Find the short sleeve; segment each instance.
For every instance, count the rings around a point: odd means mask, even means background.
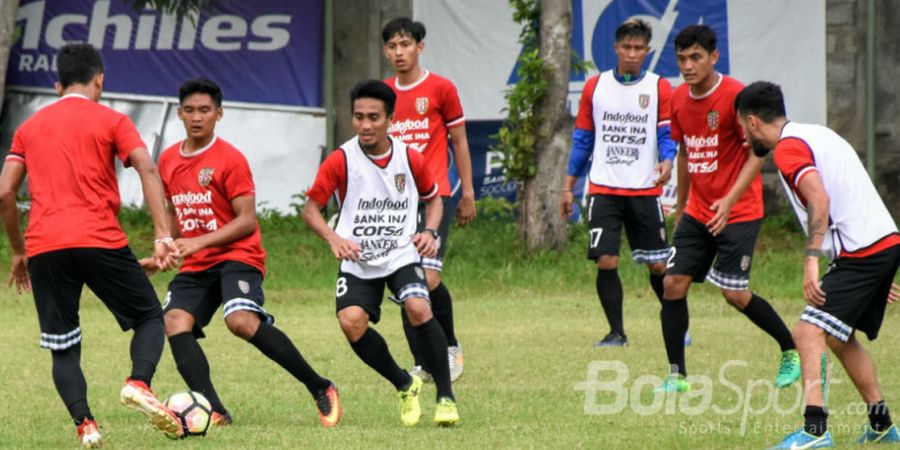
[[[429,200],[438,194],[438,186],[431,171],[426,167],[426,163],[423,155],[413,150],[407,148],[407,153],[410,165],[419,195],[421,200]]]
[[[146,145],[141,138],[139,133],[134,124],[129,117],[125,115],[121,115],[120,119],[117,123],[113,131],[113,140],[117,156],[122,162],[127,164],[129,155],[136,149],[141,148],[146,148]]]
[[[667,79],[660,77],[658,83],[658,125],[666,125],[670,124],[672,113],[671,101],[672,99],[672,89],[671,85]]]
[[[233,157],[229,165],[229,169],[225,175],[223,186],[227,198],[230,201],[238,197],[249,195],[255,195],[255,186],[249,164],[244,156],[237,152]]]
[[[807,143],[801,139],[793,137],[789,137],[781,140],[776,146],[774,153],[774,161],[779,171],[789,183],[793,189],[797,189],[803,176],[813,171],[817,171],[813,155],[811,150]]]
[[[323,162],[319,168],[315,181],[306,194],[308,198],[323,206],[327,204],[330,197],[337,191],[342,199],[346,192],[346,157],[342,149],[335,149]]]
[[[448,82],[442,91],[441,108],[441,115],[448,129],[463,124],[465,120],[460,100],[456,88],[452,83]]]
[[[18,129],[14,134],[11,146],[9,151],[5,159],[7,161],[12,161],[24,163],[25,161],[25,151],[24,138],[23,140],[21,129]]]
[[[590,78],[585,84],[581,96],[577,115],[576,119],[575,128],[590,131],[594,131],[593,112],[593,99],[595,90],[599,79],[599,75]]]

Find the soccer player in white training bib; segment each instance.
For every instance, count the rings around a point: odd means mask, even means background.
[[[829,448],[835,446],[827,426],[827,373],[823,366],[829,347],[841,362],[867,406],[869,422],[856,443],[900,443],[900,433],[891,420],[877,377],[874,363],[856,336],[856,330],[864,332],[870,341],[875,339],[881,326],[887,304],[898,300],[898,289],[893,280],[900,265],[900,236],[893,220],[851,145],[832,130],[823,126],[787,121],[781,88],[769,82],[756,82],[746,87],[736,98],[735,106],[747,139],[757,156],[764,157],[771,149],[786,193],[807,236],[803,282],[804,295],[807,305],[793,332],[801,360],[805,397],[804,427],[785,438],[775,449]],[[825,257],[829,262],[828,271],[819,279],[819,259]]]
[[[385,56],[394,68],[395,76],[385,80],[397,96],[393,122],[388,130],[390,135],[423,155],[426,166],[438,184],[443,210],[442,220],[436,228],[429,229],[438,236],[438,253],[422,259],[422,264],[425,270],[433,314],[447,336],[451,381],[458,379],[463,371],[463,354],[455,333],[452,299],[450,292],[442,280],[443,261],[447,250],[450,227],[454,217],[460,226],[465,226],[473,220],[476,214],[471,162],[462,107],[455,87],[451,81],[420,67],[418,58],[424,49],[425,28],[423,24],[401,16],[388,22],[382,30],[383,49]],[[402,314],[404,329],[410,349],[415,359],[414,367],[409,371],[427,381],[431,381],[430,370],[424,356],[424,349],[404,310]],[[462,192],[458,207],[452,199],[453,192],[448,175],[450,167],[447,135],[452,142],[454,159],[458,170]],[[417,231],[426,230],[424,205],[420,204]]]
[[[32,289],[42,337],[39,345],[51,351],[53,382],[76,426],[79,442],[86,447],[100,447],[102,437],[87,402],[87,384],[80,364],[82,344],[79,310],[82,289],[86,284],[113,314],[122,330],[135,330],[131,342],[131,372],[120,394],[121,402],[146,414],[153,425],[173,438],[182,433],[177,418],[159,402],[149,388],[164,346],[163,316],[156,293],[131,250],[126,236],[117,219],[120,202],[114,159],[137,170],[155,229],[154,260],[168,270],[174,250],[166,219],[163,188],[154,163],[133,122],[126,116],[98,103],[103,90],[104,68],[100,53],[88,44],[69,44],[59,49],[56,61],[59,77],[55,87],[61,98],[37,112],[17,129],[0,176],[0,208],[13,255],[10,279],[20,292]],[[32,203],[24,243],[19,228],[16,195],[27,174]]]
[[[307,362],[288,336],[274,325],[274,317],[264,309],[263,283],[266,259],[256,215],[255,184],[246,157],[236,148],[215,134],[216,123],[223,117],[221,88],[211,80],[199,78],[187,81],[180,87],[178,115],[186,130],[186,138],[166,149],[160,157],[159,168],[171,211],[170,217],[179,236],[175,243],[183,260],[178,273],[170,283],[164,307],[166,331],[177,369],[191,390],[202,393],[211,403],[213,425],[231,425],[232,417],[223,404],[211,380],[209,362],[198,341],[221,305],[224,323],[234,335],[250,343],[271,360],[277,363],[304,385],[314,399],[322,426],[335,427],[341,419],[341,408],[337,390],[331,381],[320,376]],[[146,268],[151,261],[145,259],[141,262]]]
[[[441,220],[442,204],[437,185],[422,156],[388,134],[396,98],[392,89],[382,81],[369,80],[358,83],[351,92],[353,123],[357,135],[330,154],[320,167],[314,184],[307,193],[308,198],[301,214],[311,229],[329,244],[334,255],[341,263],[336,285],[336,309],[341,328],[355,353],[369,366],[394,385],[398,392],[401,424],[414,427],[420,419],[421,410],[418,398],[423,382],[418,376],[409,374],[398,366],[381,335],[368,324],[379,322],[385,284],[392,291],[393,297],[405,311],[423,347],[423,355],[434,379],[438,396],[433,423],[442,426],[454,425],[460,420],[450,381],[446,336],[432,314],[424,271],[420,261],[422,257],[433,257],[437,252],[436,236],[432,231]],[[336,229],[329,228],[320,211],[335,192],[341,207]],[[416,232],[416,215],[420,199],[426,202],[425,231]]]
[[[573,197],[572,190],[577,179],[589,169],[589,241],[588,258],[597,262],[596,290],[611,331],[594,345],[600,347],[620,347],[628,344],[623,323],[623,290],[617,267],[623,224],[629,240],[634,261],[646,264],[650,272],[650,285],[661,303],[663,295],[663,279],[669,254],[664,216],[659,199],[663,186],[671,176],[676,147],[670,136],[670,110],[671,86],[667,80],[654,73],[641,70],[649,49],[652,33],[648,23],[633,18],[617,27],[614,47],[618,60],[617,66],[591,78],[585,84],[573,134],[573,146],[561,201],[561,212],[566,219],[572,212]]]
[[[672,102],[672,137],[681,147],[678,156],[678,197],[676,209],[676,225],[664,283],[664,298],[661,316],[663,336],[670,368],[669,377],[655,392],[684,392],[691,389],[686,377],[684,337],[689,325],[687,297],[691,283],[707,280],[719,288],[725,300],[778,343],[782,355],[774,384],[781,389],[800,379],[800,362],[790,331],[773,307],[763,298],[750,290],[750,275],[755,242],[764,217],[761,172],[763,162],[746,147],[734,109],[734,98],[743,86],[740,82],[714,70],[719,57],[716,33],[707,25],[691,25],[679,32],[675,39],[676,59],[685,83],[674,90]]]

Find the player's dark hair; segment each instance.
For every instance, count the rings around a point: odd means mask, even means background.
[[[717,37],[715,31],[707,25],[691,25],[681,30],[676,37],[674,43],[676,51],[684,50],[689,48],[696,44],[711,53],[717,48]]]
[[[92,45],[85,43],[74,43],[65,45],[59,49],[56,60],[59,82],[64,89],[73,84],[81,84],[86,85],[91,82],[96,75],[104,72],[104,65],[100,54]]]
[[[617,42],[627,38],[644,38],[649,45],[652,37],[652,31],[650,26],[647,22],[640,19],[629,19],[621,24],[616,30],[615,34],[615,38]]]
[[[179,103],[183,103],[186,98],[194,94],[207,94],[210,96],[217,107],[222,107],[223,95],[220,87],[216,82],[201,77],[188,80],[183,83],[179,89]]]
[[[412,37],[416,42],[422,42],[426,34],[425,26],[420,22],[414,21],[407,17],[399,17],[393,19],[386,24],[383,29],[382,34],[383,43],[387,43],[390,39],[396,35]]]
[[[776,84],[765,81],[757,81],[746,86],[736,97],[734,102],[734,106],[737,113],[743,116],[752,114],[760,118],[763,122],[770,123],[777,119],[785,117],[786,113],[784,103],[784,98],[780,87]]]
[[[356,84],[351,91],[351,110],[353,110],[356,100],[360,98],[370,98],[380,100],[384,103],[386,115],[390,117],[393,113],[396,101],[396,94],[387,84],[379,80],[372,79],[361,81]]]

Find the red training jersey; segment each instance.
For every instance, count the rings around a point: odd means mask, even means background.
[[[330,154],[320,166],[313,185],[307,192],[307,196],[320,205],[327,205],[330,196],[337,192],[339,201],[342,203],[347,191],[347,171],[345,149],[339,148]],[[432,172],[426,168],[426,162],[423,156],[417,152],[407,147],[411,171],[415,180],[416,186],[421,200],[428,200],[439,194],[439,189],[433,177]],[[394,149],[393,144],[391,148],[386,154],[370,158],[376,167],[383,168],[387,167]]]
[[[396,77],[389,78],[384,81],[395,91],[397,98],[393,119],[388,132],[406,144],[412,149],[425,155],[425,161],[439,187],[439,194],[446,197],[451,195],[451,188],[449,180],[448,137],[449,129],[464,125],[465,121],[462,108],[456,88],[451,81],[426,70],[421,79],[408,86],[400,86]]]
[[[231,202],[237,197],[255,195],[255,186],[247,160],[239,150],[221,138],[214,137],[209,145],[190,154],[184,154],[181,150],[183,142],[172,145],[163,152],[159,161],[159,169],[168,200],[175,210],[179,225],[180,236],[186,238],[198,237],[215,231],[234,219],[236,215]],[[223,246],[203,249],[185,258],[179,272],[199,272],[226,261],[236,261],[255,267],[265,276],[265,254],[262,242],[258,223],[253,233]]]
[[[132,121],[125,115],[78,94],[70,94],[41,109],[19,127],[14,135],[12,145],[6,158],[6,163],[21,163],[25,165],[28,187],[32,202],[25,236],[26,256],[31,257],[47,252],[69,248],[95,248],[114,249],[128,246],[128,241],[117,219],[121,201],[118,188],[114,158],[119,158],[127,167],[129,154],[137,149],[146,147]]]
[[[744,88],[740,82],[726,75],[720,75],[719,81],[709,92],[700,97],[694,97],[690,92],[688,84],[681,84],[673,93],[671,131],[672,139],[680,144],[681,151],[687,151],[690,189],[685,212],[704,224],[716,214],[709,208],[713,203],[727,195],[734,184],[749,155],[734,106],[734,98]],[[744,222],[763,218],[762,177],[758,174],[732,208],[727,223]]]

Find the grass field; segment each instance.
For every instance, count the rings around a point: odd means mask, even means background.
[[[482,219],[469,228],[453,230],[445,278],[454,295],[457,330],[467,360],[464,376],[454,385],[463,420],[455,429],[438,429],[430,425],[435,390],[428,384],[423,397],[424,420],[414,429],[399,426],[395,391],[356,357],[341,334],[334,315],[333,285],[337,267],[322,244],[295,218],[272,216],[263,221],[264,242],[269,253],[266,306],[315,368],[338,384],[346,414],[339,429],[320,428],[313,403],[303,387],[249,345],[230,335],[220,319],[209,326],[204,344],[219,393],[235,417],[234,427],[212,430],[208,437],[172,442],[150,428],[142,417],[118,404],[118,392],[129,369],[127,350],[130,335],[119,331],[113,318],[89,292],[82,304],[83,364],[89,384],[89,399],[108,448],[615,448],[765,448],[799,426],[802,421],[797,389],[787,389],[772,401],[770,388],[779,359],[777,344],[725,303],[711,285],[693,286],[690,299],[692,346],[687,349],[688,371],[710,381],[694,383],[696,395],[668,398],[652,396],[653,381],[667,372],[656,301],[648,285],[645,267],[622,263],[622,276],[625,287],[625,323],[631,346],[621,349],[594,349],[591,345],[608,331],[594,289],[595,270],[584,257],[586,238],[582,228],[572,232],[572,246],[562,254],[524,255],[514,242],[515,227],[507,221]],[[74,429],[51,383],[49,354],[38,347],[39,331],[31,296],[1,293],[0,338],[3,358],[0,367],[0,448],[76,448]],[[802,241],[790,218],[777,217],[766,224],[755,256],[752,289],[770,300],[792,327],[804,306],[800,291]],[[839,446],[849,445],[867,419],[861,404],[842,367],[834,367],[830,427]],[[898,341],[897,310],[890,308],[879,341],[869,349],[878,364],[888,404],[896,408],[900,382],[893,374],[900,368],[892,343]],[[401,332],[398,308],[386,301],[379,329],[404,367],[412,362]],[[160,397],[185,387],[166,348],[153,384]],[[124,218],[137,254],[146,253],[148,231],[140,214],[127,213]],[[171,274],[153,278],[161,296]],[[8,248],[4,246],[0,268],[7,274]],[[602,369],[595,383],[589,377],[591,369]],[[627,369],[618,382],[612,368]]]

